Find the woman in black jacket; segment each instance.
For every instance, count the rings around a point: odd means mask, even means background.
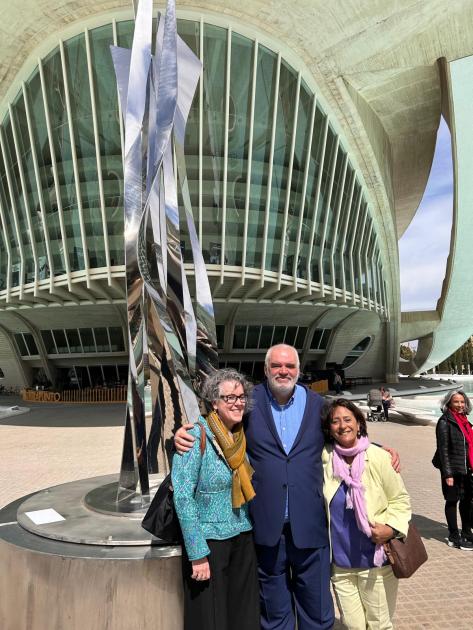
[[[472,410],[471,402],[463,391],[450,391],[441,402],[441,409],[443,414],[439,419],[436,427],[437,449],[433,461],[434,465],[441,470],[442,491],[445,501],[445,513],[449,531],[448,545],[464,550],[473,550],[472,517],[473,483],[473,427],[467,416]],[[457,505],[458,503],[462,527],[459,533],[457,522]]]

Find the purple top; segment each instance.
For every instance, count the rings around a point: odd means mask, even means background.
[[[343,481],[339,488],[335,494],[330,504],[330,528],[332,548],[332,557],[333,561],[338,567],[345,568],[353,568],[366,569],[375,567],[374,562],[375,544],[362,532],[357,527],[354,510],[350,509],[346,509],[346,500],[347,486]]]

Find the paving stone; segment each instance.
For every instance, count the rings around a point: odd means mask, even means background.
[[[397,422],[373,423],[368,426],[370,437],[373,441],[394,447],[400,452],[402,463],[402,474],[411,497],[415,522],[423,537],[430,559],[411,579],[400,581],[395,630],[470,630],[473,624],[473,553],[449,548],[445,541],[447,534],[439,475],[431,463],[435,447],[435,428],[431,426],[418,426]],[[81,478],[118,472],[121,456],[124,410],[122,405],[98,406],[79,406],[66,405],[43,407],[35,405],[30,413],[0,422],[0,505],[4,505],[21,496],[49,486]],[[0,405],[19,404],[10,398],[6,402],[0,398]],[[337,621],[336,629],[344,627]]]

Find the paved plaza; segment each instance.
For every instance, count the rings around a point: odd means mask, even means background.
[[[401,454],[404,480],[411,495],[415,522],[422,534],[429,554],[429,560],[412,579],[401,581],[395,625],[396,630],[433,629],[469,630],[472,626],[473,612],[473,553],[448,548],[445,542],[446,532],[438,473],[431,464],[435,441],[435,426],[418,426],[409,424],[396,418],[394,422],[369,424],[370,437],[375,441],[396,447]],[[49,486],[86,477],[117,472],[120,464],[123,431],[124,405],[81,406],[44,404],[31,406],[31,412],[0,421],[1,458],[0,463],[0,506],[4,505],[21,496]],[[0,397],[0,406],[25,403],[11,397]]]

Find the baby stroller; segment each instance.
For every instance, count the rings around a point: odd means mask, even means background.
[[[367,415],[367,421],[375,422],[380,421],[386,421],[386,419],[382,404],[382,395],[380,389],[373,389],[368,392],[367,399],[368,410]]]

